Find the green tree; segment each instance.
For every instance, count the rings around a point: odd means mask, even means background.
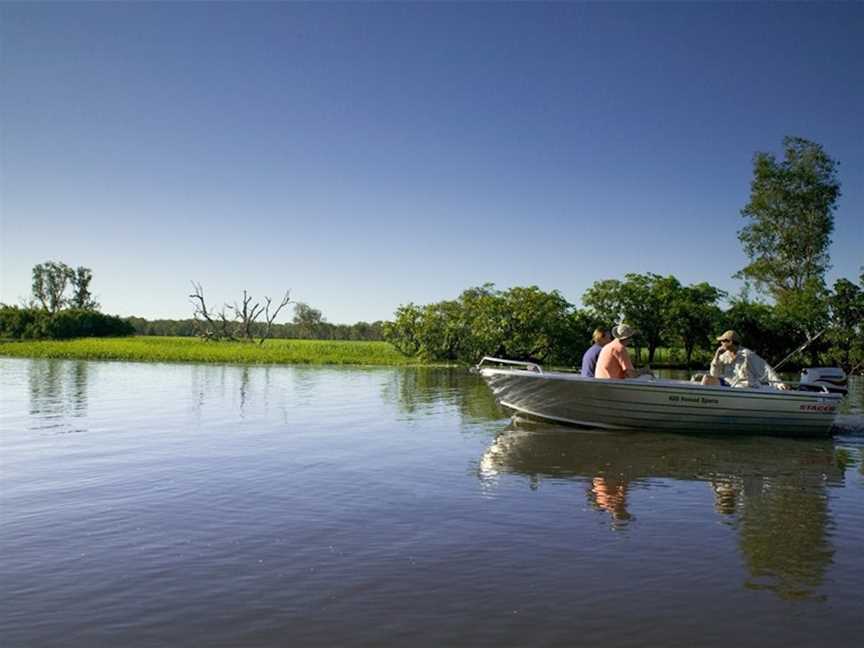
[[[503,305],[509,321],[509,333],[506,338],[505,345],[507,356],[511,358],[574,365],[576,356],[581,357],[581,344],[575,337],[576,332],[571,319],[572,305],[556,290],[545,292],[534,286],[512,288],[503,294]]]
[[[584,349],[584,341],[574,318],[571,305],[557,291],[545,292],[534,286],[513,288],[504,292],[493,289],[492,283],[463,291],[457,299],[421,306],[411,304],[400,306],[393,321],[384,325],[385,338],[405,355],[415,355],[428,360],[442,360],[475,363],[484,355],[496,355],[510,358],[573,365]]]
[[[68,304],[72,308],[84,310],[99,310],[99,305],[94,299],[90,290],[90,284],[92,280],[92,273],[91,269],[79,265],[74,272],[70,270],[69,278],[72,284],[73,290],[73,294]]]
[[[828,354],[831,361],[837,363],[847,371],[853,372],[864,366],[864,272],[859,278],[860,286],[844,278],[835,282],[832,293],[828,298],[831,313],[830,326],[827,336],[830,343]]]
[[[811,365],[815,366],[819,364],[819,350],[827,348],[824,340],[816,340],[827,330],[830,315],[829,298],[830,293],[820,278],[813,277],[806,280],[801,289],[787,291],[778,298],[775,309],[778,318],[787,322],[793,332],[793,336],[790,342],[797,346],[804,342],[809,343],[805,349],[809,352]]]
[[[740,213],[750,221],[738,234],[750,262],[736,276],[755,282],[756,286],[780,302],[788,292],[800,292],[813,280],[822,281],[830,262],[828,250],[834,225],[833,212],[840,193],[840,184],[837,178],[837,163],[826,154],[820,145],[802,138],[787,137],[783,139],[784,159],[779,162],[771,153],[757,152],[754,158],[754,175],[751,185],[750,200]]]
[[[619,280],[609,279],[595,282],[583,295],[582,302],[599,322],[604,322],[606,326],[612,326],[620,321],[623,315],[623,305],[622,284]]]
[[[460,321],[458,325],[461,337],[459,348],[460,356],[466,358],[468,362],[477,361],[485,355],[505,355],[505,342],[510,331],[510,319],[501,292],[495,289],[493,283],[487,283],[481,286],[470,288],[462,292],[458,300],[460,307]]]
[[[641,332],[635,341],[644,343],[648,350],[648,364],[653,363],[656,350],[663,342],[667,331],[671,310],[681,288],[680,282],[672,275],[665,277],[653,273],[643,274],[628,273],[621,287],[621,297],[624,319]]]
[[[710,349],[712,333],[716,330],[722,314],[717,302],[726,293],[704,282],[699,284],[680,288],[675,295],[669,311],[669,331],[682,345],[685,351],[686,363],[689,370],[694,348]]]
[[[572,331],[576,343],[575,350],[578,356],[574,365],[579,365],[581,362],[581,354],[589,347],[593,344],[592,335],[595,329],[600,328],[610,330],[613,325],[614,320],[602,320],[592,309],[574,309],[570,317],[569,327]]]
[[[385,323],[383,327],[385,340],[392,344],[401,354],[414,357],[419,354],[422,344],[420,329],[422,314],[421,309],[413,303],[398,306],[393,320]]]
[[[75,276],[74,270],[62,262],[48,261],[34,266],[32,273],[32,290],[34,299],[45,309],[50,313],[55,313],[65,306],[67,302],[64,294],[69,283]]]
[[[325,321],[321,311],[313,308],[307,304],[302,302],[295,303],[295,314],[293,318],[293,323],[297,326],[298,333],[301,338],[317,338],[319,333],[321,326]]]
[[[796,341],[794,325],[784,318],[771,305],[751,300],[745,296],[732,301],[731,305],[723,314],[723,323],[718,329],[733,329],[741,336],[742,344],[746,347],[751,348],[772,364],[777,363],[800,344]]]

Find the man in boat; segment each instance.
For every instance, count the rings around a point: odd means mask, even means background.
[[[720,346],[716,351],[710,365],[709,375],[703,376],[702,385],[719,385],[735,387],[743,387],[760,388],[763,382],[767,382],[783,390],[789,389],[788,385],[784,384],[770,365],[763,359],[751,350],[740,346],[740,338],[734,330],[728,330],[716,339],[720,342]]]
[[[581,375],[584,377],[595,377],[595,371],[599,355],[603,347],[613,340],[608,330],[604,328],[596,328],[592,336],[593,345],[584,353],[582,360]]]
[[[620,324],[612,329],[615,339],[602,347],[598,357],[595,372],[595,377],[601,379],[619,379],[634,378],[648,372],[635,369],[630,358],[627,347],[632,337],[637,334],[636,330],[626,324]]]

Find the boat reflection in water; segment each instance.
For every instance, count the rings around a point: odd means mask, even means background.
[[[638,529],[638,520],[662,523],[664,516],[670,516],[670,502],[657,508],[655,496],[668,491],[669,480],[705,483],[705,505],[717,518],[737,531],[739,548],[748,572],[745,587],[771,590],[784,598],[812,597],[833,559],[834,549],[830,541],[832,522],[828,504],[828,488],[844,484],[844,450],[837,450],[831,440],[806,441],[763,437],[728,438],[648,433],[577,430],[517,420],[496,438],[480,460],[478,475],[491,486],[504,474],[526,475],[531,488],[538,488],[544,480],[571,481],[583,493],[591,507],[608,515],[613,529]],[[678,494],[671,507],[693,505]],[[671,523],[680,523],[680,511],[672,513]],[[646,492],[655,497],[641,497]]]

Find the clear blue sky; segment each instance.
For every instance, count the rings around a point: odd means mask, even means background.
[[[389,318],[400,303],[453,299],[463,288],[488,282],[558,289],[574,304],[595,280],[636,272],[673,273],[686,283],[706,280],[735,293],[740,284],[730,276],[746,263],[735,233],[745,223],[738,213],[747,200],[755,150],[779,151],[784,134],[815,139],[839,162],[844,194],[837,209],[830,278],[857,277],[864,260],[864,4],[307,4],[0,4],[1,300],[11,304],[28,295],[31,266],[51,258],[94,269],[94,290],[107,312],[155,317],[189,317],[189,280],[198,280],[213,299],[236,299],[242,288],[276,297],[286,288],[336,323]]]

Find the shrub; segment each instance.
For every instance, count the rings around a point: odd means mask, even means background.
[[[514,288],[506,291],[498,291],[488,284],[464,291],[457,299],[420,306],[410,304],[399,307],[393,322],[388,322],[384,328],[385,339],[404,354],[432,361],[457,361],[475,364],[484,354],[563,365],[575,365],[590,342],[588,324],[557,291],[545,292],[535,286]]]
[[[94,310],[80,309],[69,309],[51,313],[44,309],[0,305],[0,337],[16,339],[67,339],[81,337],[112,337],[133,335],[134,331],[132,324],[118,317],[104,314]]]

